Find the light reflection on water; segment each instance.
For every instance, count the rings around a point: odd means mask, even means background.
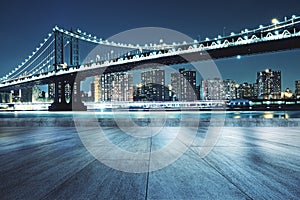
[[[263,118],[267,119],[274,118],[280,118],[284,119],[291,118],[300,118],[300,111],[225,111],[212,111],[214,112],[204,111],[199,112],[195,111],[173,111],[163,112],[159,111],[153,112],[154,111],[138,112],[59,112],[37,111],[23,111],[9,112],[5,111],[0,113],[0,118],[72,118],[74,117],[91,118],[127,118],[173,118],[177,119],[182,118],[193,118],[197,119],[214,118],[224,118],[226,113],[226,118],[236,118],[234,119],[247,118],[249,119],[254,118]]]

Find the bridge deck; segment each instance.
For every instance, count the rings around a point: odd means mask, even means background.
[[[199,131],[197,138],[180,159],[169,166],[158,171],[138,174],[126,173],[112,169],[94,159],[83,146],[74,128],[56,127],[17,128],[11,127],[0,127],[0,169],[1,175],[0,193],[1,199],[38,199],[42,198],[51,199],[86,199],[90,198],[109,199],[212,199],[218,198],[223,199],[259,198],[274,199],[296,199],[300,197],[299,187],[300,183],[300,130],[296,127],[254,127],[250,128],[244,127],[227,127],[223,128],[222,136],[214,149],[206,158],[202,159],[195,153],[203,140],[204,130]],[[128,140],[129,136],[114,128],[106,128],[110,133],[110,139],[126,148],[132,145],[132,140]],[[144,151],[148,151],[171,138],[165,137],[141,140],[143,141],[135,143],[135,148]],[[171,132],[177,128],[169,127],[162,132]],[[133,159],[127,162],[139,162]],[[193,131],[188,127],[185,131]]]

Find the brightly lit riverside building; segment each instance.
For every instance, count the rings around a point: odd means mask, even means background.
[[[297,99],[300,99],[300,80],[296,80],[295,83],[295,95]]]
[[[120,102],[118,101],[125,102],[129,102],[133,101],[133,75],[129,73],[123,72],[118,72],[120,73],[115,73],[103,74],[99,76],[94,77],[94,82],[91,84],[92,96],[95,102],[102,102],[109,101]]]
[[[280,99],[281,95],[281,71],[273,71],[270,69],[265,69],[267,70],[263,71],[257,73],[257,80],[258,94],[258,98],[261,99]]]
[[[211,79],[203,80],[202,83],[202,96],[203,100],[222,100],[226,99],[225,89],[223,80],[222,80],[218,78],[214,78],[216,79]]]
[[[141,83],[144,88],[144,93],[147,101],[165,101],[166,97],[165,90],[165,70],[155,68],[141,73]]]
[[[194,70],[185,70],[184,68],[180,68],[182,69],[179,69],[179,72],[171,73],[171,84],[172,90],[174,93],[174,97],[179,101],[194,101],[200,98],[198,96],[197,94],[199,93],[196,91],[196,71]]]

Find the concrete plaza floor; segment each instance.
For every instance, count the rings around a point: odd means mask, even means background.
[[[221,135],[213,149],[206,157],[201,158],[198,153],[204,140],[207,128],[186,127],[182,132],[196,131],[196,136],[180,157],[170,164],[158,170],[141,173],[128,173],[107,166],[90,154],[81,141],[75,127],[0,127],[0,199],[300,199],[300,129],[296,127],[222,127]],[[109,140],[124,149],[131,151],[150,152],[160,149],[164,143],[173,140],[169,134],[176,131],[176,127],[167,127],[161,130],[159,135],[149,138],[139,139],[126,134],[117,128],[105,127]],[[120,158],[112,153],[113,149],[106,149],[106,153],[101,147],[102,159],[112,160],[116,163],[121,160],[120,165],[131,163],[142,168],[149,166],[154,162],[150,156],[148,160],[137,160],[133,157],[129,158]],[[92,135],[95,131],[91,127],[86,133]],[[166,150],[171,154],[178,150],[173,148]],[[106,154],[114,158],[105,157]]]

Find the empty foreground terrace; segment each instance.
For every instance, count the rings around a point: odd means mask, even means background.
[[[153,137],[147,137],[142,135],[134,136],[127,133],[128,129],[124,126],[102,126],[101,130],[105,133],[105,137],[98,134],[99,127],[91,127],[80,128],[73,126],[53,125],[55,126],[42,125],[41,119],[35,119],[39,126],[28,124],[30,120],[18,126],[12,125],[0,126],[0,193],[1,199],[300,199],[300,131],[295,121],[273,127],[269,124],[247,127],[247,125],[234,126],[228,123],[218,129],[220,133],[216,144],[204,158],[199,155],[209,127],[204,125],[199,127],[187,126],[178,127],[170,125],[165,126],[149,127],[142,121],[136,122],[151,133]],[[137,127],[132,127],[133,132],[142,131]],[[176,140],[173,146],[164,147]],[[120,152],[130,152],[125,157]],[[95,143],[91,144],[98,137],[102,137]],[[159,160],[154,155],[159,151]],[[184,135],[177,137],[183,131]]]

